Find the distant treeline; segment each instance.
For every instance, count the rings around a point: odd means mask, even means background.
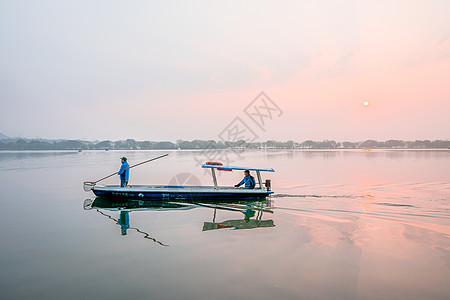
[[[97,142],[77,140],[60,140],[56,141],[30,140],[18,139],[20,140],[0,141],[0,150],[142,150],[175,149],[363,149],[367,148],[372,149],[413,149],[450,148],[450,141],[446,140],[420,140],[412,141],[394,140],[382,141],[368,140],[361,142],[337,142],[332,140],[318,141],[307,140],[303,142],[299,143],[292,141],[281,142],[270,140],[263,142],[246,142],[242,140],[234,142],[226,142],[210,140],[197,140],[189,141],[179,140],[175,143],[168,141],[138,141],[131,139],[123,141],[105,141]]]

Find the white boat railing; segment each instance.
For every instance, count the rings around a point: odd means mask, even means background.
[[[207,163],[202,165],[202,168],[210,168],[211,170],[214,186],[215,189],[219,189],[217,182],[217,179],[215,171],[216,169],[221,170],[227,171],[238,170],[242,170],[255,171],[257,175],[259,187],[259,189],[264,190],[266,190],[262,182],[262,178],[260,173],[261,171],[268,172],[275,172],[273,168],[268,169],[266,168],[251,168],[245,167],[227,166],[223,166],[223,165],[218,163],[212,164]]]

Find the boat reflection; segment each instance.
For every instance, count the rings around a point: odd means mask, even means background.
[[[84,208],[87,209],[95,208],[96,209],[103,209],[113,211],[118,211],[125,210],[130,211],[153,210],[164,210],[187,209],[191,209],[195,207],[195,205],[191,203],[173,202],[156,201],[146,200],[136,200],[119,198],[114,200],[109,199],[111,198],[96,197],[94,201],[90,199],[86,199],[84,203]]]
[[[262,220],[263,213],[273,213],[273,211],[267,208],[270,207],[271,201],[265,201],[261,202],[257,202],[241,204],[238,203],[234,204],[230,203],[222,204],[199,204],[200,206],[212,208],[214,209],[214,214],[212,222],[204,222],[203,231],[207,231],[212,230],[228,228],[231,229],[250,229],[264,227],[274,227],[275,225],[272,219],[266,220]],[[227,220],[220,222],[216,222],[217,210],[224,210],[240,212],[243,214],[243,219],[239,219]],[[250,219],[256,215],[255,219]]]
[[[207,231],[221,229],[249,229],[275,226],[274,221],[270,219],[266,221],[262,219],[264,213],[274,214],[271,209],[272,200],[264,199],[257,201],[232,201],[217,203],[213,202],[209,203],[189,202],[164,202],[147,200],[117,199],[113,201],[108,198],[97,197],[96,200],[86,199],[83,206],[85,210],[95,210],[100,214],[114,221],[120,228],[120,234],[125,237],[130,229],[144,235],[144,238],[149,239],[163,246],[169,246],[164,243],[152,237],[147,233],[135,227],[130,227],[130,216],[133,211],[158,211],[181,210],[189,210],[195,208],[209,208],[213,210],[213,215],[212,222],[204,222],[202,231]],[[227,220],[220,222],[216,222],[218,211],[228,211],[240,213],[241,218]],[[120,212],[119,218],[116,219],[105,211],[111,211]]]
[[[194,206],[190,206],[167,203],[156,203],[152,201],[117,201],[113,202],[103,198],[97,197],[94,201],[90,199],[85,199],[83,206],[84,210],[90,210],[95,209],[100,214],[112,220],[120,226],[120,231],[122,236],[127,235],[127,230],[133,230],[143,235],[144,238],[152,241],[162,246],[168,246],[168,245],[150,236],[150,234],[135,227],[130,227],[130,214],[132,211],[153,210],[183,209],[195,207]],[[102,211],[101,209],[111,211],[120,211],[119,220],[110,215]]]

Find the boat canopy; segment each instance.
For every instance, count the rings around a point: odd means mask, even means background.
[[[220,169],[229,170],[241,170],[258,171],[275,172],[273,168],[268,169],[264,168],[256,168],[242,167],[230,166],[218,165],[208,164],[204,164],[203,163],[202,168],[208,168],[217,169],[222,170]]]

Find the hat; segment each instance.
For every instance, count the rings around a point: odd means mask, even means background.
[[[127,158],[126,157],[122,157],[121,160],[127,161]]]

